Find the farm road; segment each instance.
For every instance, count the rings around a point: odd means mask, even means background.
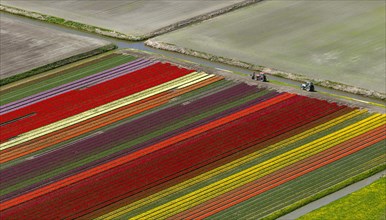
[[[386,171],[382,171],[382,172],[376,174],[370,177],[358,182],[353,184],[338,191],[322,198],[306,205],[290,213],[279,218],[277,219],[280,220],[289,220],[296,219],[312,211],[330,203],[341,198],[358,190],[368,185],[369,185],[380,178],[384,175],[386,175]]]

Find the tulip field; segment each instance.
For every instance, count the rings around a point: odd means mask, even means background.
[[[237,81],[230,80],[223,76],[199,71],[153,58],[129,58],[126,54],[108,58],[116,62],[115,66],[89,68],[85,66],[81,77],[38,90],[31,87],[17,89],[29,95],[20,96],[3,94],[10,100],[1,104],[0,173],[0,210],[2,219],[58,219],[204,219],[257,219],[266,217],[295,203],[372,169],[385,166],[386,136],[386,115],[304,96],[262,88]]]

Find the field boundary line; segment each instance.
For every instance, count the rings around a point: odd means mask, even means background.
[[[4,210],[21,203],[61,188],[97,174],[113,168],[155,151],[174,143],[178,142],[182,139],[196,135],[219,125],[219,123],[225,124],[231,120],[231,121],[256,111],[260,109],[284,100],[294,96],[296,96],[292,94],[283,94],[277,97],[269,103],[259,104],[253,106],[240,112],[227,116],[227,121],[222,118],[200,127],[194,129],[174,137],[158,143],[142,150],[138,151],[134,153],[107,163],[70,177],[38,189],[36,190],[20,196],[3,203],[0,210]]]
[[[326,196],[354,183],[364,179],[377,173],[385,170],[386,168],[386,163],[384,163],[372,168],[367,170],[361,173],[350,178],[340,182],[319,192],[307,197],[300,200],[279,210],[278,210],[263,217],[262,219],[267,220],[272,220],[291,212],[307,204],[317,200],[325,196]]]

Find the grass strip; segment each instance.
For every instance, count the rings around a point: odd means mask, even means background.
[[[286,214],[309,203],[341,189],[356,182],[366,178],[385,169],[386,165],[384,162],[385,158],[384,155],[379,155],[380,151],[365,155],[372,159],[376,155],[379,157],[369,161],[356,159],[356,165],[351,165],[354,163],[346,163],[340,170],[338,166],[330,173],[323,172],[319,177],[313,173],[313,179],[308,182],[297,182],[302,188],[298,188],[294,187],[294,190],[298,190],[299,193],[291,197],[287,195],[291,192],[287,190],[283,194],[288,196],[277,196],[282,201],[273,203],[266,207],[267,210],[261,212],[258,218],[267,219],[275,219],[278,217]],[[250,213],[251,216],[256,216],[257,214]],[[326,168],[322,166],[321,171]],[[353,159],[356,157],[354,153],[354,157],[350,157]],[[331,175],[333,172],[336,176]],[[324,176],[322,180],[320,176]],[[342,170],[342,168],[346,170]]]
[[[344,197],[329,204],[311,212],[299,218],[299,220],[318,219],[349,219],[353,216],[364,220],[381,219],[384,217],[386,208],[386,195],[384,192],[386,184],[386,177],[383,177],[373,183],[372,184]]]
[[[281,86],[286,86],[294,88],[299,88],[299,87],[288,83],[275,80],[271,80],[270,78],[269,82],[271,82],[273,84]]]
[[[216,219],[227,214],[232,215],[233,212],[237,211],[241,214],[242,212],[245,216],[249,215],[253,215],[257,218],[262,218],[277,210],[296,202],[295,200],[304,198],[319,191],[326,184],[333,184],[352,176],[348,175],[344,175],[342,168],[347,168],[349,170],[358,165],[362,168],[369,169],[374,166],[373,163],[369,166],[366,167],[366,163],[361,159],[358,160],[358,154],[361,158],[364,156],[363,152],[367,152],[368,158],[370,161],[374,158],[379,157],[380,153],[380,149],[379,149],[373,145],[356,153],[343,158],[328,165],[322,167],[312,172],[306,174],[293,180],[276,187],[275,189],[265,192],[248,200],[238,204],[212,216]],[[322,175],[324,178],[320,179]],[[252,213],[254,212],[261,212],[259,213]],[[334,177],[334,175],[339,177]]]
[[[184,215],[177,215],[177,218],[198,218],[196,217],[204,218],[226,209],[247,200],[287,182],[319,168],[358,151],[374,144],[382,139],[382,132],[385,126],[381,126],[374,130],[368,132],[341,144],[335,146],[327,150],[313,156],[309,157],[294,164],[286,167],[270,175],[252,182],[207,202],[186,211]]]
[[[235,217],[236,213],[244,217],[271,219],[275,219],[297,208],[326,195],[325,190],[331,193],[339,189],[352,183],[349,179],[354,178],[354,182],[380,171],[379,167],[373,163],[365,164],[382,155],[382,147],[383,141],[362,150],[316,170],[279,186],[274,189],[261,194],[246,201],[214,215],[208,219],[220,219],[226,216],[231,218]],[[357,175],[367,170],[371,173],[364,174],[361,178],[355,177]],[[328,189],[335,184],[339,184],[332,189]]]
[[[282,199],[280,202],[277,201],[266,206],[266,209],[261,211],[259,219],[260,218],[264,219],[264,217],[271,214],[275,212],[279,209],[284,207],[289,206],[309,196],[317,193],[324,190],[327,187],[337,184],[345,178],[350,178],[354,175],[353,168],[348,167],[343,171],[336,175],[340,175],[344,176],[337,179],[334,179],[334,177],[327,174],[323,174],[325,179],[319,179],[319,185],[317,179],[313,179],[313,181],[309,183],[305,183],[299,184],[305,188],[298,190],[302,192],[292,197],[288,197],[285,199],[283,199],[287,194],[287,196],[291,193],[287,188],[285,194],[281,196],[278,195],[278,199]],[[354,167],[356,168],[355,172],[364,172],[375,167],[379,166],[379,164],[382,164],[385,158],[384,156],[380,156],[372,160],[366,162],[360,166]],[[251,213],[246,216],[256,216],[258,213]],[[373,156],[372,154],[368,156]]]

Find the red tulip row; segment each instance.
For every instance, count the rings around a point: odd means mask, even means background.
[[[259,142],[258,144],[224,158],[218,160],[204,167],[199,168],[191,172],[187,173],[182,176],[175,178],[151,188],[143,191],[133,196],[123,199],[118,202],[106,206],[86,215],[82,216],[82,218],[89,219],[99,217],[107,213],[111,212],[129,204],[135,201],[135,204],[137,204],[138,200],[145,199],[150,196],[158,192],[169,188],[185,180],[193,178],[202,173],[224,165],[247,155],[251,153],[281,141],[298,134],[329,121],[345,114],[353,110],[350,108],[346,107],[337,111],[306,124],[289,131],[263,142]]]
[[[0,123],[7,123],[2,126],[2,133],[0,141],[3,142],[15,136],[69,117],[99,106],[155,86],[169,81],[193,72],[192,70],[178,68],[169,64],[164,64],[159,63],[108,81],[83,89],[70,91],[65,93],[31,105],[6,114],[1,117]],[[29,116],[18,120],[14,120],[27,115]]]
[[[4,216],[10,216],[18,214],[28,216],[34,216],[41,218],[68,217],[72,218],[79,217],[105,206],[131,196],[202,167],[206,166],[216,161],[287,132],[344,108],[324,101],[298,96],[290,96],[273,105],[267,104],[283,97],[279,96],[266,101],[266,107],[237,118],[236,116],[242,111],[232,114],[236,119],[184,140],[168,145],[158,151],[151,151],[138,157],[93,176],[86,177],[82,180],[30,199],[20,199],[20,204],[8,208],[3,211]],[[13,205],[18,203],[18,198],[15,198]],[[203,129],[208,125],[203,125],[198,129]],[[226,120],[222,118],[216,121]],[[101,165],[101,170],[105,165]]]
[[[241,187],[201,204],[174,217],[176,219],[203,219],[249,199],[264,192],[275,188],[275,187],[301,176],[344,157],[354,153],[366,147],[368,147],[384,139],[384,130],[386,126],[384,125],[340,144],[291,165],[255,181],[249,183]]]

